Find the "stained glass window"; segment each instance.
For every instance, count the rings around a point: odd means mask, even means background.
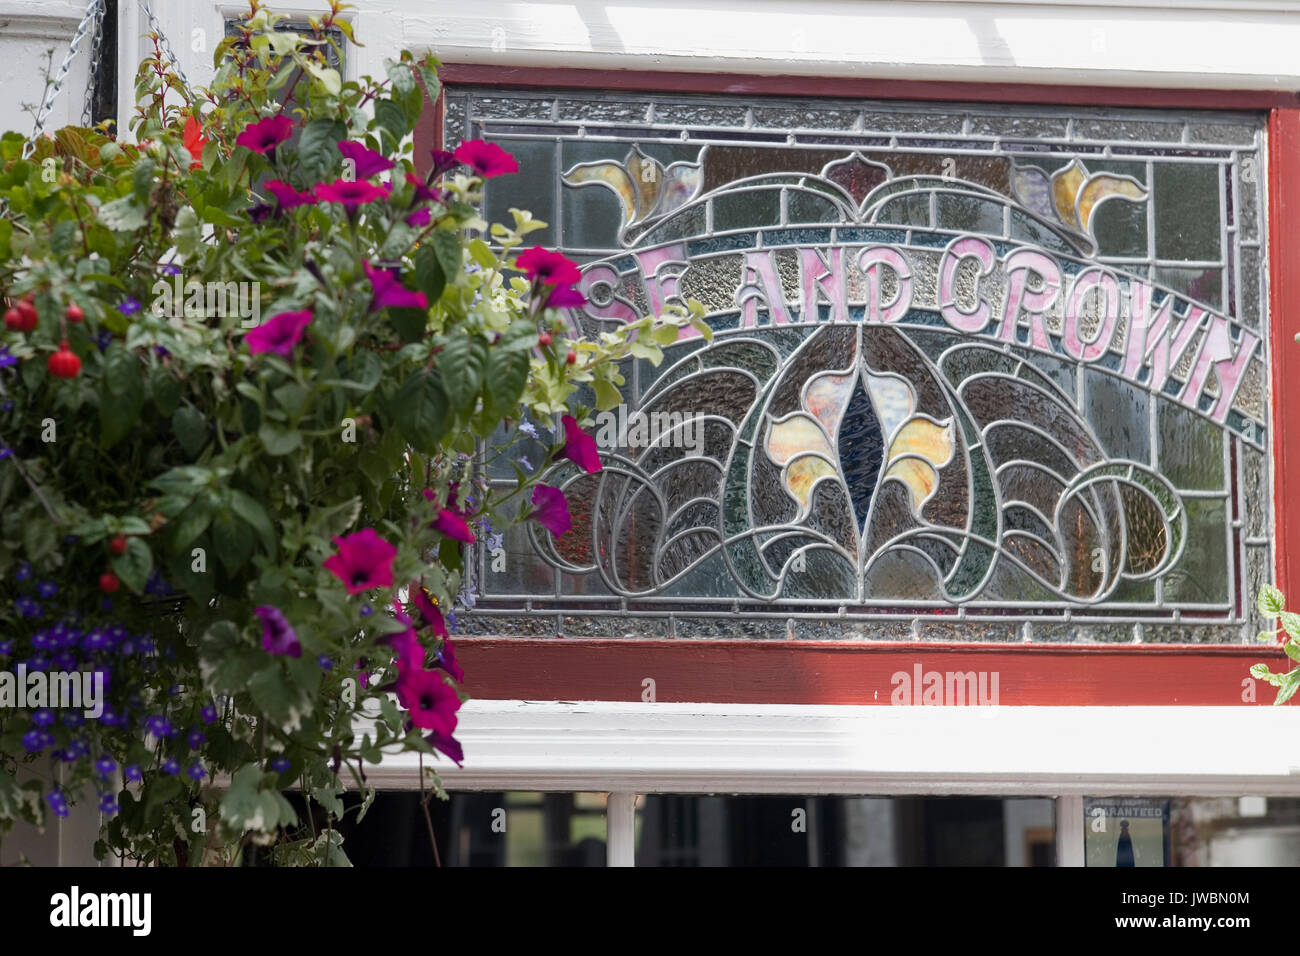
[[[715,338],[683,337],[657,367],[639,360],[626,370],[625,404],[594,421],[605,470],[589,477],[562,464],[547,480],[567,490],[575,525],[559,539],[531,524],[476,554],[470,576],[481,598],[468,626],[477,632],[523,635],[1239,643],[1250,635],[1250,596],[1268,576],[1271,556],[1262,178],[1263,116],[1248,114],[1094,110],[458,89],[446,97],[445,140],[486,137],[516,154],[524,173],[491,181],[485,199],[489,220],[507,220],[510,206],[527,207],[550,225],[534,237],[582,262],[588,305],[570,319],[590,334],[690,297],[705,304]],[[514,474],[506,461],[489,469],[492,480],[508,488]]]

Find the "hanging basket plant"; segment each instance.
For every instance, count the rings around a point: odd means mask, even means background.
[[[416,751],[430,762],[469,760],[455,738],[464,677],[451,639],[463,595],[465,550],[530,520],[559,535],[569,526],[558,471],[602,467],[583,425],[591,395],[616,396],[627,359],[655,360],[683,323],[701,324],[697,307],[585,337],[568,309],[583,303],[575,264],[526,240],[545,225],[514,209],[511,222],[488,225],[479,214],[485,180],[518,173],[515,159],[491,142],[465,141],[452,153],[413,157],[410,138],[420,113],[438,94],[437,62],[402,52],[381,77],[344,82],[325,56],[334,30],[352,36],[336,2],[306,36],[274,29],[279,18],[254,1],[239,33],[220,44],[212,86],[194,93],[168,68],[158,40],[139,72],[132,144],[73,127],[40,139],[26,159],[21,134],[0,137],[0,285],[5,323],[0,347],[0,833],[21,818],[38,824],[92,801],[105,821],[97,852],[161,865],[235,862],[250,845],[270,845],[276,863],[345,863],[336,828],[346,786],[366,791],[365,767],[394,752]],[[504,491],[486,481],[484,447],[496,463],[513,461],[517,484]],[[83,698],[71,707],[61,674],[77,675]],[[301,790],[307,815],[282,795]]]

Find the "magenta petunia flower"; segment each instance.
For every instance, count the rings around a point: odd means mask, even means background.
[[[356,594],[371,589],[391,586],[393,582],[392,564],[397,554],[397,548],[381,537],[372,529],[363,529],[344,538],[337,537],[333,540],[338,549],[337,553],[321,564],[343,582],[349,594]]]
[[[432,214],[430,208],[424,207],[413,212],[404,217],[406,224],[415,228],[422,228],[429,225],[432,219]]]
[[[393,604],[395,619],[406,626],[405,630],[378,638],[377,643],[389,645],[396,651],[396,664],[400,675],[406,672],[424,668],[425,650],[419,641],[413,621],[403,610],[400,602],[394,597]]]
[[[434,731],[449,737],[453,734],[457,723],[457,711],[461,705],[460,697],[453,687],[447,683],[439,670],[421,670],[407,673],[398,679],[396,691],[400,703],[409,711],[412,723],[417,727]]]
[[[293,351],[300,340],[307,325],[311,323],[314,314],[309,310],[278,313],[247,333],[245,340],[252,355],[270,352],[288,358],[292,357]]]
[[[364,181],[355,181],[337,180],[332,183],[319,183],[315,188],[315,195],[319,201],[343,204],[350,215],[362,204],[383,200],[388,195],[384,190]]]
[[[432,181],[461,162],[453,152],[437,149],[430,150],[432,166],[429,176]]]
[[[255,608],[255,612],[263,624],[262,647],[272,655],[287,655],[296,658],[301,656],[301,644],[295,632],[277,607],[266,605]]]
[[[430,188],[416,175],[407,172],[406,177],[407,183],[415,186],[412,203],[417,204],[423,202],[443,202],[444,196],[440,190]]]
[[[286,210],[309,204],[316,204],[319,199],[310,191],[300,192],[288,184],[278,180],[273,180],[266,183],[266,187],[275,197],[281,207]]]
[[[436,750],[446,755],[458,766],[463,766],[464,753],[461,744],[453,737],[433,731],[425,737],[426,741]]]
[[[431,627],[435,635],[444,639],[448,637],[448,633],[443,616],[438,606],[431,600],[419,582],[412,582],[409,589],[412,600],[426,625]]]
[[[514,156],[495,144],[480,139],[463,141],[452,154],[456,160],[469,166],[481,177],[490,178],[519,171],[518,163]]]
[[[446,671],[457,683],[464,683],[464,673],[457,660],[454,646],[450,640],[445,639],[435,661],[435,667],[439,667]]]
[[[566,499],[561,489],[545,485],[537,485],[532,495],[533,512],[530,516],[554,535],[561,536],[570,530],[572,523]]]
[[[390,307],[404,307],[427,308],[427,300],[424,293],[408,290],[401,284],[398,269],[372,268],[368,261],[363,260],[363,269],[373,288],[373,293],[369,308],[370,313]]]
[[[589,474],[600,472],[602,468],[595,440],[580,428],[573,416],[566,415],[561,419],[565,430],[565,445],[556,457],[569,460]]]
[[[293,125],[291,118],[282,114],[277,114],[260,120],[245,127],[236,140],[236,145],[245,147],[260,154],[265,154],[289,138],[292,133]]]
[[[394,168],[395,163],[377,152],[361,144],[345,140],[337,142],[337,147],[346,159],[353,162],[356,180],[365,180],[379,173]]]
[[[581,275],[577,264],[560,253],[547,250],[537,245],[519,255],[515,266],[525,273],[529,278],[542,284],[563,287],[571,286],[580,281]]]
[[[467,543],[475,543],[475,537],[464,518],[453,511],[445,508],[440,510],[431,527],[447,537]]]
[[[569,287],[556,287],[550,294],[545,304],[548,307],[558,308],[579,307],[584,306],[587,301],[585,296],[575,288]]]

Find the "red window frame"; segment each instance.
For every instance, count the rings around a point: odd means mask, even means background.
[[[658,702],[792,704],[890,704],[891,675],[922,665],[926,670],[998,672],[1002,705],[1231,705],[1249,703],[1246,683],[1250,664],[1282,658],[1279,648],[1266,646],[957,644],[922,642],[624,639],[482,637],[456,639],[457,651],[466,673],[466,692],[481,699],[638,701],[649,677]],[[1272,346],[1272,437],[1276,583],[1286,593],[1300,581],[1300,555],[1287,552],[1292,539],[1300,543],[1300,478],[1288,483],[1288,474],[1300,474],[1300,346],[1292,343],[1300,324],[1282,318],[1300,312],[1300,273],[1289,282],[1288,264],[1300,262],[1300,94],[1272,91],[1115,88],[546,68],[517,68],[455,64],[441,68],[443,85],[837,97],[1051,105],[1268,110],[1267,163],[1270,339]],[[430,148],[441,146],[442,95],[414,132],[417,163],[426,163]],[[1254,688],[1257,704],[1272,702],[1266,684]]]

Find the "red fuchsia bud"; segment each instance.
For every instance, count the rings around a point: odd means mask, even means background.
[[[68,322],[75,323],[81,323],[84,319],[84,312],[76,303],[67,305],[66,314],[66,318]]]
[[[548,331],[544,331],[539,334],[538,341],[540,346],[545,347],[549,347],[553,342],[552,336]]]
[[[48,358],[47,367],[50,373],[56,377],[66,379],[72,379],[79,375],[81,367],[81,361],[77,355],[70,350],[68,342],[65,340],[60,342],[59,349]]]
[[[570,365],[574,365],[577,360],[577,354],[575,350],[570,349],[566,356],[566,363]]]
[[[127,539],[121,535],[116,535],[109,541],[109,550],[115,555],[121,555],[126,552],[128,545]]]
[[[120,580],[113,572],[109,571],[101,575],[99,579],[99,586],[102,591],[109,593],[117,591],[120,586]]]
[[[10,308],[4,314],[4,325],[11,331],[20,331],[22,323],[22,319],[20,314],[16,308]]]
[[[26,333],[35,329],[38,323],[38,313],[30,298],[25,298],[17,304],[16,309],[19,319],[18,331]]]

